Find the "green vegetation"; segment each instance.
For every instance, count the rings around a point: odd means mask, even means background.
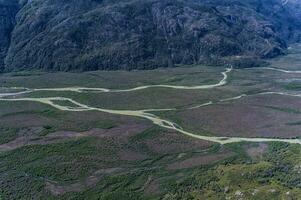
[[[282,112],[285,112],[295,114],[301,114],[301,112],[298,110],[297,110],[290,108],[281,108],[273,106],[264,106],[267,108]]]
[[[45,136],[49,134],[50,133],[55,132],[56,128],[49,125],[45,125],[44,127],[43,125],[43,130],[36,135],[41,136]]]
[[[19,72],[3,74],[0,75],[0,79],[1,87],[11,87],[15,86],[33,88],[70,87],[80,86],[83,87],[100,87],[114,89],[126,89],[144,85],[159,84],[186,85],[208,84],[210,79],[213,84],[219,81],[221,77],[220,72],[224,70],[224,67],[211,67],[198,65],[196,66],[189,66],[165,69],[159,69],[144,71],[98,71],[78,73],[69,73],[65,72],[57,73],[43,73],[39,75],[33,72],[32,76],[22,76],[22,74],[32,72]],[[21,77],[16,75],[21,74]]]
[[[285,89],[290,90],[298,90],[296,91],[301,90],[301,83],[296,82],[292,82],[288,84],[285,86]]]
[[[79,179],[85,177],[89,171],[93,171],[93,164],[89,165],[86,161],[87,157],[91,152],[95,153],[100,152],[98,156],[107,156],[111,155],[114,156],[113,151],[110,149],[115,147],[113,145],[111,148],[107,145],[108,148],[104,151],[99,152],[96,146],[96,140],[92,138],[90,139],[84,139],[73,142],[62,144],[58,144],[46,146],[36,146],[24,147],[23,149],[19,149],[9,153],[3,154],[0,159],[9,166],[17,170],[25,172],[30,174],[35,177],[44,177],[45,179],[61,181],[70,181]],[[64,160],[64,164],[52,165],[51,164]],[[103,144],[109,141],[104,141],[99,144]],[[32,162],[37,161],[39,162]]]
[[[0,199],[113,199],[173,199],[195,200],[200,199],[245,199],[264,200],[269,199],[292,200],[301,198],[300,174],[301,170],[301,146],[282,143],[235,143],[222,146],[211,142],[194,139],[177,132],[152,125],[148,120],[135,117],[109,114],[95,111],[81,112],[65,112],[40,103],[30,102],[8,102],[0,101]],[[177,90],[162,88],[153,88],[125,93],[65,92],[42,91],[24,95],[24,97],[64,97],[73,99],[81,103],[100,108],[128,110],[159,108],[177,108],[171,111],[149,112],[159,117],[175,123],[186,131],[203,135],[230,137],[234,136],[243,137],[300,138],[300,99],[281,95],[255,95],[264,91],[283,91],[283,80],[290,76],[295,76],[262,69],[242,70],[236,69],[231,74],[228,84],[222,87],[205,90]],[[5,87],[18,87],[23,86],[33,88],[84,86],[86,87],[129,88],[143,85],[154,84],[195,85],[217,83],[222,77],[219,73],[225,69],[200,66],[159,69],[151,71],[118,72],[91,72],[78,74],[64,73],[42,74],[6,74],[0,76],[0,83]],[[210,101],[214,103],[209,106],[187,109]],[[60,105],[76,106],[68,101],[54,101]],[[225,101],[220,100],[236,97],[242,94],[250,95],[242,98]]]
[[[196,170],[193,175],[185,180],[169,186],[173,192],[169,193],[167,197],[175,199],[221,199],[232,198],[237,199],[241,198],[248,199],[299,199],[301,196],[299,181],[301,177],[297,167],[300,167],[301,158],[300,157],[301,149],[299,145],[289,145],[277,143],[273,143],[269,145],[269,150],[265,154],[263,159],[258,161],[250,160],[246,157],[243,159],[236,159],[227,161],[214,167],[207,167]],[[236,145],[240,152],[244,152],[241,145]],[[179,188],[186,188],[180,191]]]
[[[130,142],[137,142],[156,137],[160,137],[160,133],[162,134],[165,130],[159,127],[152,127],[148,129],[139,134],[134,136],[130,138]]]
[[[287,125],[292,126],[297,126],[301,125],[301,121],[297,121],[299,122],[294,122],[286,123]]]
[[[54,110],[48,109],[44,109],[46,110],[29,110],[17,112],[13,112],[1,115],[1,118],[10,117],[20,115],[28,115],[35,114],[46,117],[53,118],[58,118],[60,114]]]
[[[149,157],[144,162],[128,161],[121,161],[118,157],[118,152],[127,149],[135,149],[140,152],[145,152],[139,144],[158,137],[162,131],[154,127],[131,138],[131,142],[127,144],[121,144],[113,139],[101,139],[93,138],[81,139],[65,143],[25,147],[9,152],[0,154],[1,161],[0,166],[1,174],[1,185],[0,194],[4,199],[21,197],[29,198],[33,196],[41,197],[46,195],[51,199],[72,199],[76,198],[85,199],[117,199],[121,198],[126,199],[156,199],[162,195],[166,199],[223,199],[228,197],[237,198],[241,196],[247,199],[281,199],[300,198],[301,194],[299,182],[300,178],[301,150],[300,145],[290,145],[282,143],[270,143],[268,149],[263,152],[260,159],[250,158],[247,152],[249,148],[260,148],[259,144],[249,145],[245,143],[227,145],[225,149],[234,153],[235,156],[217,163],[186,169],[171,170],[164,167],[177,159],[175,154],[152,154],[149,148]],[[83,181],[99,169],[119,168],[123,168],[113,175],[96,175],[99,180],[94,187],[80,192],[68,192],[58,197],[52,196],[45,187],[45,182],[69,185]],[[202,153],[216,153],[221,151],[220,145],[216,145]],[[186,152],[186,159],[195,155],[194,151]],[[154,192],[148,192],[152,184],[156,184]],[[13,189],[19,193],[12,192]],[[26,186],[22,183],[26,182]]]
[[[18,129],[10,128],[6,128],[2,127],[2,129],[0,126],[0,131],[1,135],[0,140],[0,144],[4,144],[17,138],[18,137],[17,130]]]

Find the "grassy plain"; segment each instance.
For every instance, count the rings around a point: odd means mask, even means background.
[[[134,117],[108,114],[94,111],[80,112],[65,112],[39,103],[27,102],[0,102],[0,199],[159,199],[213,199],[301,199],[301,146],[281,143],[240,143],[222,146],[210,142],[193,139],[176,132],[157,127],[147,120]],[[288,74],[277,71],[258,68],[259,69],[235,69],[230,73],[227,85],[213,89],[197,90],[179,90],[164,88],[151,88],[143,90],[121,93],[87,93],[42,91],[21,95],[25,97],[67,97],[88,105],[100,108],[129,110],[163,108],[177,108],[173,111],[153,112],[158,116],[173,121],[186,130],[202,135],[254,137],[287,138],[300,137],[301,108],[300,97],[296,97],[273,94],[257,95],[263,92],[287,92],[298,95],[299,87],[292,85],[301,78],[301,74]],[[149,71],[88,72],[79,74],[68,73],[19,72],[0,75],[1,94],[9,91],[8,87],[48,88],[71,87],[97,87],[115,89],[126,89],[144,85],[159,84],[182,85],[190,86],[216,83],[221,80],[224,67],[212,67],[200,66],[188,67],[184,66],[172,69],[160,69]],[[299,69],[298,51],[294,50],[290,55],[270,61],[272,67],[284,68],[290,63],[289,69]],[[211,101],[212,105],[192,109],[188,109]],[[240,98],[228,100],[242,94],[251,95]],[[60,104],[68,105],[71,103],[60,102]]]

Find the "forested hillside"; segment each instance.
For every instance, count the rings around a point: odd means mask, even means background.
[[[274,57],[285,53],[288,43],[300,41],[300,3],[296,0],[292,1],[272,0],[246,0],[242,1],[230,0],[142,0],[123,0],[119,1],[97,0],[24,0],[0,0],[0,69],[5,71],[35,69],[41,69],[51,71],[76,71],[99,70],[134,69],[150,69],[160,67],[174,66],[178,64],[223,64],[235,61],[242,66],[256,64],[258,59]]]

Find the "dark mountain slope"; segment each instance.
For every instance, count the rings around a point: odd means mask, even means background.
[[[18,2],[13,0],[7,1],[0,0],[0,73],[4,68],[4,60],[6,56],[7,51],[10,45],[10,43],[11,33],[14,27],[15,23],[15,16],[18,10]]]
[[[289,3],[279,0],[247,0],[243,1],[223,0],[191,0],[187,1],[175,0],[123,0],[119,1],[91,0],[33,0],[20,2],[20,9],[16,16],[16,24],[11,35],[10,30],[15,21],[10,17],[16,14],[14,5],[12,11],[4,15],[4,19],[8,19],[10,25],[5,25],[9,29],[3,38],[8,42],[2,44],[0,62],[4,59],[6,71],[28,69],[43,69],[55,71],[81,70],[148,69],[159,67],[173,66],[177,64],[220,63],[235,59],[250,58],[262,58],[273,57],[284,53],[287,42],[300,40],[300,20],[298,20],[298,3]],[[9,2],[12,0],[3,0]]]

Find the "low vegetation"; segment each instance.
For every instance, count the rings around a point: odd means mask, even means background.
[[[0,102],[0,199],[113,199],[162,199],[167,200],[184,199],[245,199],[264,200],[269,199],[292,200],[301,198],[301,145],[281,143],[239,143],[221,145],[188,137],[180,133],[155,126],[148,120],[135,117],[116,115],[93,111],[81,112],[65,112],[40,103],[28,102]],[[232,72],[227,85],[210,90],[190,91],[182,91],[160,88],[155,88],[125,93],[113,93],[39,92],[23,95],[29,98],[57,96],[71,98],[82,103],[101,108],[129,110],[157,108],[177,108],[171,111],[149,112],[175,123],[177,127],[200,135],[219,136],[287,138],[300,138],[301,105],[298,97],[294,97],[274,94],[260,95],[259,93],[270,91],[289,92],[283,86],[283,80],[299,79],[299,74],[287,74],[260,69],[236,69]],[[144,72],[90,72],[79,74],[63,73],[23,75],[10,74],[0,75],[0,83],[5,87],[25,87],[36,88],[82,86],[90,87],[129,88],[149,84],[193,85],[218,82],[221,78],[220,72],[225,69],[197,66],[171,69],[160,69]],[[70,102],[62,101],[60,105],[73,106]],[[248,95],[241,98],[233,98],[242,94]],[[211,105],[199,106],[210,101]],[[48,87],[49,80],[53,80]]]

